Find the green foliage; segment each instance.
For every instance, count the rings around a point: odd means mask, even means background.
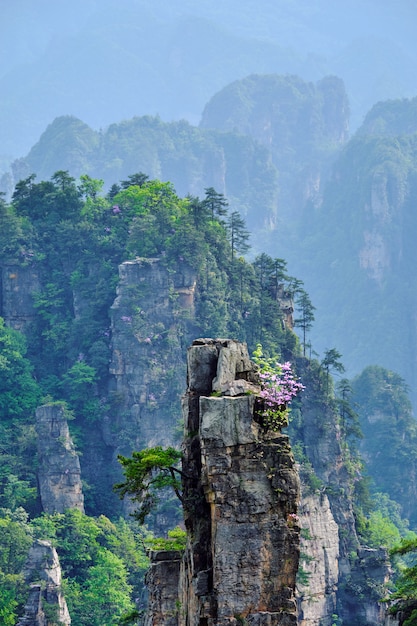
[[[238,211],[233,211],[228,217],[226,224],[226,228],[228,232],[231,251],[231,260],[233,261],[237,253],[242,254],[242,255],[249,251],[250,245],[247,243],[251,234],[249,232],[246,228],[245,223]]]
[[[394,592],[390,595],[390,600],[397,600],[391,606],[391,612],[396,613],[403,610],[407,619],[403,623],[408,623],[410,626],[415,623],[416,615],[416,610],[412,610],[417,600],[417,562],[416,558],[417,552],[417,536],[414,532],[412,535],[402,539],[398,544],[391,549],[390,554],[395,563],[399,566],[400,573],[395,582],[395,587]]]
[[[57,549],[64,577],[63,588],[73,623],[77,626],[116,626],[123,615],[135,609],[132,598],[138,595],[143,585],[143,577],[148,565],[143,545],[143,535],[124,520],[112,522],[104,516],[96,518],[89,517],[76,510],[69,510],[65,514],[43,515],[35,519],[31,525],[35,536],[52,540]]]
[[[295,459],[299,466],[299,473],[306,495],[320,492],[324,486],[322,481],[317,476],[314,471],[314,469],[303,448],[301,442],[293,444],[292,449]]]
[[[13,207],[6,204],[0,192],[0,257],[7,258],[14,260],[23,260],[30,259],[32,252],[26,249],[22,244],[24,238],[25,224],[24,220],[17,217]]]
[[[352,381],[352,399],[355,403],[364,437],[360,447],[366,459],[367,470],[375,485],[374,490],[385,493],[393,500],[401,504],[403,517],[409,518],[413,526],[417,518],[413,501],[414,485],[417,469],[417,426],[412,415],[407,386],[402,378],[397,374],[378,366],[369,366]],[[404,466],[408,471],[404,474]]]
[[[341,429],[344,437],[349,443],[351,449],[356,449],[356,439],[361,439],[363,436],[359,421],[359,416],[352,406],[352,400],[351,400],[353,391],[350,381],[344,378],[337,383],[337,400],[339,411]]]
[[[119,620],[127,611],[131,611],[134,606],[130,598],[132,589],[127,580],[127,570],[121,559],[105,548],[100,550],[94,563],[89,569],[83,585],[73,579],[64,584],[64,590],[72,620],[71,623],[75,626],[115,626],[119,624]]]
[[[132,323],[125,329],[144,341],[151,340],[155,355],[149,363],[153,387],[152,400],[146,409],[161,408],[168,397],[166,389],[178,406],[169,406],[170,415],[179,409],[176,370],[178,363],[169,363],[174,350],[184,353],[191,336],[232,336],[247,342],[251,350],[261,341],[266,354],[280,354],[290,361],[299,351],[297,339],[291,329],[291,313],[286,318],[282,312],[283,302],[290,311],[294,280],[286,274],[285,261],[264,256],[249,264],[241,255],[246,249],[247,232],[241,213],[233,209],[228,216],[228,200],[212,187],[206,189],[204,198],[178,196],[170,183],[153,180],[141,172],[131,175],[112,187],[107,195],[102,195],[102,181],[83,174],[77,183],[66,171],[58,171],[47,181],[38,182],[33,174],[17,184],[11,207],[3,207],[6,221],[16,235],[16,251],[22,247],[29,253],[20,261],[39,278],[38,290],[33,295],[34,317],[27,329],[28,353],[42,394],[52,400],[65,401],[75,417],[71,426],[77,437],[81,454],[85,451],[85,445],[104,417],[113,411],[116,425],[118,415],[125,407],[114,404],[108,396],[111,329],[109,310],[115,299],[119,264],[130,258],[156,256],[167,270],[171,287],[170,309],[176,325],[171,328],[141,314],[146,310],[147,290],[135,295],[134,307],[129,315]],[[182,309],[175,297],[176,277],[195,272],[194,314]],[[17,494],[34,487],[29,475],[7,470],[21,481]],[[96,506],[104,500],[98,486],[93,484],[87,506]],[[0,264],[8,263],[8,252],[0,250]],[[26,394],[15,394],[9,401],[20,402]],[[25,443],[34,431],[25,428]],[[13,478],[6,479],[9,495]],[[143,132],[145,127],[142,119],[138,124]],[[147,120],[148,129],[155,123]]]
[[[185,531],[178,526],[168,531],[168,538],[160,538],[162,537],[148,539],[146,542],[147,547],[153,550],[170,550],[183,551],[186,546],[186,539],[187,535]]]
[[[417,626],[417,609],[414,609],[411,613],[411,615],[403,622],[403,626]]]
[[[308,294],[304,290],[297,287],[298,299],[297,297],[296,303],[300,317],[294,320],[294,325],[300,327],[302,331],[303,341],[302,340],[303,348],[303,354],[306,355],[306,349],[307,345],[306,340],[307,334],[311,329],[315,318],[314,313],[315,308],[312,304]]]
[[[123,469],[126,481],[115,485],[115,490],[119,492],[121,498],[130,495],[132,500],[140,503],[140,508],[134,515],[141,523],[156,505],[158,501],[158,492],[167,487],[172,488],[180,500],[182,499],[180,493],[181,484],[178,477],[181,473],[176,466],[181,458],[181,453],[172,447],[164,448],[157,446],[152,448],[147,448],[141,451],[133,453],[131,458],[120,456],[118,457]]]
[[[321,365],[325,371],[326,375],[326,382],[327,394],[330,390],[330,371],[341,373],[345,372],[345,368],[343,364],[340,360],[342,356],[340,352],[334,348],[325,351],[325,355],[321,362]]]
[[[382,546],[390,548],[400,540],[401,536],[399,531],[395,524],[387,517],[383,516],[382,512],[378,510],[374,510],[370,514],[367,520],[367,528],[365,533],[363,533],[365,540],[370,547],[378,548]]]
[[[14,510],[18,506],[34,504],[36,493],[36,477],[34,472],[33,459],[35,455],[35,434],[33,424],[35,407],[40,403],[40,390],[32,375],[32,366],[26,356],[26,342],[23,335],[5,326],[4,320],[0,317],[0,413],[1,417],[0,426],[0,506]]]
[[[27,513],[21,508],[12,512],[6,509],[0,509],[0,623],[6,626],[14,626],[18,617],[21,613],[26,597],[26,587],[21,573],[26,560],[29,548],[32,543],[32,536],[30,528],[27,523]]]

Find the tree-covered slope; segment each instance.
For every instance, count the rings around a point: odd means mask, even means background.
[[[245,216],[250,227],[263,227],[276,219],[277,187],[277,170],[270,161],[268,151],[251,138],[242,135],[199,129],[184,121],[168,123],[162,122],[160,118],[145,116],[110,125],[105,132],[97,133],[72,115],[57,118],[50,124],[25,159],[16,160],[13,168],[15,182],[35,172],[40,179],[51,177],[56,170],[68,170],[72,176],[77,177],[85,173],[104,180],[108,189],[115,180],[126,178],[133,171],[142,171],[151,177],[173,182],[180,195],[203,195],[205,188],[213,187],[228,197],[231,207],[239,210]],[[6,175],[3,179],[3,187],[11,192],[14,182]]]
[[[228,212],[226,198],[209,187],[203,199],[178,197],[171,185],[137,174],[113,186],[108,196],[101,193],[102,182],[84,175],[78,182],[62,170],[46,181],[38,182],[31,176],[17,184],[11,205],[0,202],[2,233],[0,255],[2,282],[0,309],[8,324],[19,326],[26,336],[0,322],[0,443],[2,467],[0,479],[0,612],[5,624],[12,624],[21,616],[28,589],[21,574],[26,550],[35,536],[55,542],[63,570],[65,595],[75,626],[117,626],[122,615],[140,609],[143,572],[146,562],[143,549],[144,531],[119,520],[122,505],[112,490],[118,476],[117,452],[136,449],[138,442],[146,446],[149,425],[158,424],[151,436],[175,440],[185,371],[185,353],[192,336],[240,336],[254,346],[261,340],[267,350],[289,358],[298,353],[298,340],[285,323],[280,299],[289,298],[293,280],[286,274],[284,261],[265,256],[250,264],[241,257],[248,247],[248,233],[241,217],[234,211]],[[81,461],[87,516],[78,510],[43,515],[37,480],[38,460],[35,408],[38,404],[56,405],[64,406]],[[145,273],[134,283],[122,285],[117,266],[127,264]],[[164,508],[165,527],[173,521],[178,507]],[[191,290],[184,290],[183,276],[191,276]],[[58,475],[67,476],[68,468],[64,463]],[[145,282],[153,270],[156,283]],[[131,370],[136,370],[129,394]],[[124,389],[117,382],[126,375]]]
[[[372,480],[372,489],[374,493],[386,493],[393,500],[400,504],[402,516],[409,519],[414,529],[417,522],[417,511],[414,505],[416,494],[417,425],[413,416],[407,388],[402,378],[397,374],[379,366],[369,366],[352,381],[353,394],[352,400],[358,414],[363,436],[360,447],[362,455],[365,460],[368,473]]]
[[[311,358],[309,341],[314,309],[300,281],[287,275],[285,260],[262,253],[251,262],[245,260],[249,234],[239,213],[228,208],[226,197],[207,187],[203,198],[179,196],[171,185],[139,173],[113,184],[107,194],[102,191],[102,181],[84,175],[77,181],[64,171],[58,171],[48,180],[38,182],[33,175],[17,183],[11,204],[0,202],[2,225],[7,236],[0,239],[0,262],[2,270],[1,312],[10,326],[19,326],[25,333],[28,350],[21,336],[2,325],[0,366],[12,375],[3,379],[1,444],[5,450],[0,493],[4,507],[0,512],[1,524],[21,534],[22,551],[33,535],[53,538],[62,555],[69,603],[77,626],[114,626],[122,611],[130,610],[141,587],[143,555],[138,545],[137,531],[116,520],[123,510],[111,487],[119,479],[117,454],[174,441],[185,374],[185,354],[192,337],[231,336],[247,342],[251,352],[261,343],[265,355],[291,361],[307,390],[292,406],[290,432],[307,491],[310,495],[328,494],[334,518],[341,528],[339,550],[345,568],[353,573],[359,546],[354,515],[366,517],[370,512],[356,440],[359,434],[356,417],[349,404],[349,384],[335,390],[331,374],[344,371],[337,349],[328,350],[322,359]],[[72,416],[70,429],[79,452],[87,516],[79,512],[42,516],[41,502],[36,497],[36,441],[34,408],[37,403],[65,403]],[[0,572],[14,603],[12,611],[23,601],[15,569],[3,565]],[[155,524],[165,528],[177,512],[168,501]],[[19,406],[10,403],[16,383],[24,389]],[[296,303],[295,322],[300,327],[301,343],[292,330],[293,299]],[[356,598],[355,581],[346,579],[345,594]],[[23,504],[30,515],[31,527],[27,527]],[[358,613],[366,610],[356,602]],[[121,594],[108,594],[116,587]],[[361,594],[369,588],[362,583]]]
[[[315,330],[316,345],[322,348],[327,341],[340,348],[351,371],[356,372],[367,365],[378,364],[400,373],[409,384],[415,401],[416,352],[415,323],[416,300],[415,269],[415,204],[417,196],[416,173],[417,142],[415,134],[391,136],[358,133],[344,149],[334,167],[331,180],[326,187],[321,206],[313,211],[306,211],[304,224],[300,226],[300,253],[296,261],[297,273],[303,276],[321,315]]]
[[[262,75],[253,75],[229,85],[212,97],[204,109],[200,126],[225,131],[232,131],[252,137],[269,151],[271,158],[279,173],[279,204],[278,216],[280,229],[290,229],[299,220],[300,210],[306,201],[310,200],[313,204],[319,202],[321,190],[329,165],[340,147],[348,139],[349,121],[349,105],[343,82],[334,76],[328,76],[315,84],[306,82],[296,76]]]

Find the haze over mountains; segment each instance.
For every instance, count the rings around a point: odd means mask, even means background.
[[[231,208],[241,211],[252,231],[252,250],[286,258],[291,273],[303,280],[317,310],[312,347],[321,352],[332,345],[340,349],[352,375],[371,362],[395,369],[413,386],[415,366],[414,351],[414,282],[402,280],[412,261],[411,231],[404,226],[398,236],[398,224],[413,224],[413,146],[402,143],[396,153],[384,144],[389,137],[415,133],[415,101],[394,101],[417,94],[413,71],[417,64],[417,45],[412,31],[416,10],[413,2],[350,2],[340,6],[327,1],[240,3],[230,0],[218,6],[208,2],[88,1],[64,7],[45,0],[35,7],[28,1],[21,0],[19,14],[10,7],[3,7],[0,87],[6,96],[0,104],[0,130],[3,170],[14,157],[28,156],[13,163],[13,177],[3,177],[2,189],[10,191],[15,182],[35,171],[39,178],[47,178],[58,169],[68,169],[75,177],[84,172],[110,183],[140,169],[152,177],[173,181],[179,194],[201,194],[208,185],[227,195]],[[370,227],[359,228],[372,204],[386,207],[387,220],[380,215],[383,234]],[[394,197],[389,189],[404,183],[408,193]],[[338,158],[352,131],[359,128],[358,136]],[[385,139],[374,146],[365,136],[378,134]],[[352,332],[345,334],[346,319],[352,320]],[[398,158],[402,166],[390,167]],[[369,113],[375,102],[384,101]],[[347,220],[342,234],[339,226]]]
[[[75,0],[69,4],[43,0],[35,4],[29,0],[21,0],[17,8],[15,3],[3,3],[0,12],[0,88],[2,95],[0,106],[0,153],[3,164],[28,152],[48,124],[59,115],[75,115],[96,129],[135,115],[158,114],[167,121],[185,118],[196,125],[207,101],[228,83],[254,73],[296,74],[305,80],[317,80],[329,74],[337,75],[345,81],[352,113],[352,128],[356,128],[370,107],[380,99],[414,96],[414,69],[417,58],[417,48],[413,31],[416,15],[415,3],[406,0],[335,3],[328,0],[261,2],[228,0],[219,5],[208,1],[126,0]]]

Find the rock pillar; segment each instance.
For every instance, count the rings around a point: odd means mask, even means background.
[[[56,624],[63,626],[70,626],[71,620],[66,603],[61,591],[61,570],[57,553],[49,541],[36,540],[30,550],[24,573],[25,578],[30,586],[29,597],[25,607],[25,615],[19,619],[17,626],[49,626]]]
[[[297,622],[294,592],[299,556],[299,529],[297,509],[299,482],[287,436],[277,432],[266,432],[257,421],[257,394],[260,390],[254,366],[249,358],[246,345],[230,340],[198,339],[188,351],[188,389],[183,401],[184,423],[183,495],[184,513],[188,539],[188,546],[182,560],[177,599],[167,611],[179,626],[224,626],[232,624],[275,625],[295,626]],[[149,615],[147,623],[173,624],[155,615]],[[151,609],[153,599],[159,589],[150,587]]]
[[[39,463],[38,478],[40,494],[43,510],[48,513],[62,513],[67,509],[77,509],[84,512],[84,499],[82,491],[81,474],[79,458],[69,432],[68,425],[63,406],[59,404],[52,404],[39,407],[36,412],[36,428],[38,436],[38,451]]]
[[[308,492],[308,486],[302,485],[303,493],[299,512],[301,528],[305,531],[301,541],[300,571],[297,583],[298,626],[332,626],[334,619],[333,615],[337,614],[336,595],[338,587],[339,570],[338,566],[339,554],[339,529],[333,517],[329,501],[326,494],[322,493]]]

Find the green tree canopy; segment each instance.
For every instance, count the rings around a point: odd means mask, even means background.
[[[141,504],[135,515],[142,524],[145,518],[158,502],[158,492],[167,487],[172,488],[179,499],[183,499],[180,493],[181,485],[179,478],[181,472],[177,467],[178,463],[181,458],[181,453],[172,447],[164,448],[158,446],[151,448],[147,448],[141,451],[133,453],[131,458],[119,456],[119,460],[123,468],[126,480],[114,486],[122,498],[127,495],[131,496],[133,501]]]

